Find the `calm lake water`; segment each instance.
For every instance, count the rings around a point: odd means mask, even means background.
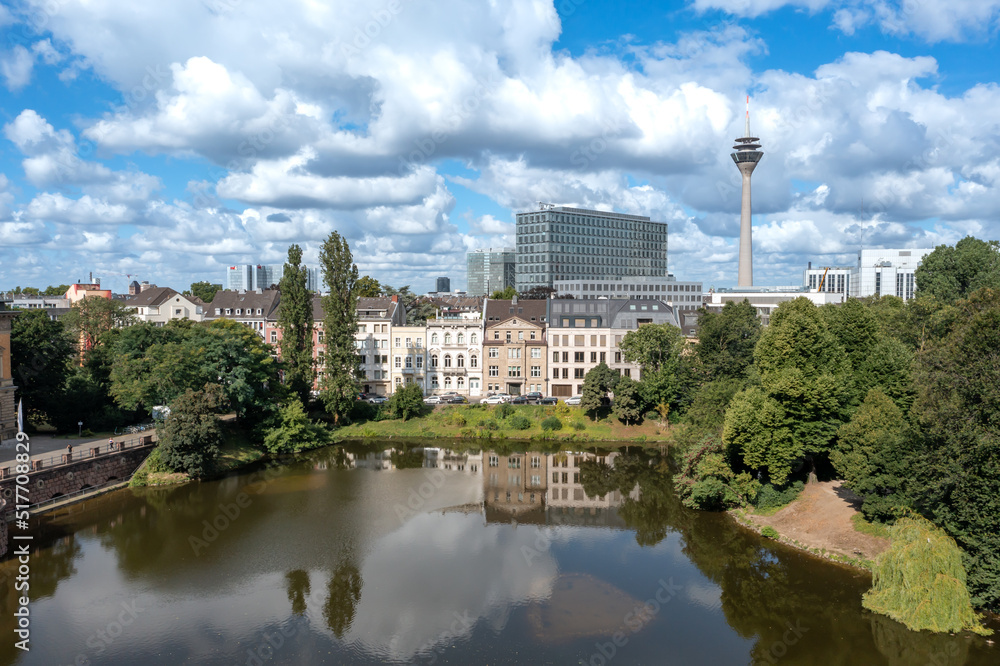
[[[0,663],[29,665],[338,664],[788,664],[997,665],[1000,648],[977,637],[914,634],[891,620],[863,611],[859,600],[871,581],[866,574],[818,560],[751,534],[726,516],[685,510],[673,495],[668,471],[653,458],[612,448],[594,454],[426,449],[385,450],[369,443],[314,451],[286,464],[213,481],[170,488],[118,491],[36,520],[36,548],[31,561],[31,652],[13,649],[14,562],[0,562],[0,598],[3,604]]]

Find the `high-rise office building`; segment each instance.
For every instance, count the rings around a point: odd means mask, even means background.
[[[435,291],[438,293],[445,293],[451,291],[450,282],[450,277],[436,277],[436,287]]]
[[[520,293],[535,287],[554,287],[555,281],[576,280],[618,280],[633,277],[665,277],[667,273],[667,223],[651,221],[649,217],[573,208],[542,203],[537,211],[518,213],[516,217],[517,245],[516,249],[517,269],[516,288]]]
[[[916,291],[915,272],[922,261],[934,249],[865,249],[858,252],[857,264],[852,267],[808,267],[804,273],[804,285],[811,290],[840,293],[847,297],[862,298],[872,296],[895,296],[905,300],[912,299]]]
[[[503,249],[495,250],[491,248],[487,250],[477,250],[467,253],[468,296],[478,296],[489,295],[496,291],[515,286],[515,251],[511,249]]]
[[[246,264],[244,265],[228,266],[224,289],[238,291],[277,288],[283,276],[284,264],[263,265]],[[316,292],[321,290],[321,285],[318,268],[306,268],[307,273],[306,286],[307,290]]]

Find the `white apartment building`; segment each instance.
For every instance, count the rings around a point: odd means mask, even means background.
[[[199,299],[181,294],[170,288],[164,287],[152,287],[126,299],[124,304],[135,309],[135,316],[141,321],[153,323],[157,326],[162,326],[172,320],[188,319],[192,321],[202,321],[205,317],[208,306],[202,303]],[[255,328],[258,332],[263,331],[262,325],[259,329]]]
[[[392,386],[392,393],[404,386],[415,384],[421,387],[422,391],[426,392],[426,369],[427,351],[426,341],[427,327],[421,326],[391,326],[391,362],[390,375]]]
[[[393,327],[404,327],[406,318],[405,308],[398,301],[398,296],[393,297],[359,298],[356,309],[358,320],[358,324],[355,343],[361,360],[362,379],[360,381],[363,392],[386,396],[392,393],[391,387],[392,351],[391,344]]]
[[[550,299],[548,303],[548,328],[547,332],[549,359],[545,394],[557,397],[568,397],[581,394],[585,376],[590,369],[603,362],[619,374],[640,380],[640,366],[624,362],[620,348],[621,341],[627,333],[645,324],[668,324],[679,328],[677,316],[672,307],[661,300],[631,299],[582,300],[570,299]]]
[[[468,397],[480,397],[483,393],[483,323],[481,317],[476,319],[455,316],[441,318],[428,321],[426,327],[429,368],[427,395],[435,395],[453,391]]]

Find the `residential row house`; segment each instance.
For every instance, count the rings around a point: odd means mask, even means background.
[[[603,362],[619,374],[640,380],[640,367],[624,361],[620,347],[621,342],[626,334],[645,324],[665,324],[679,326],[676,310],[663,300],[642,298],[638,299],[556,299],[548,300],[548,349],[551,354],[546,382],[546,395],[565,397],[582,394],[584,378],[592,368]]]
[[[391,395],[397,388],[416,383],[427,396],[454,393],[473,398],[502,392],[514,395],[536,392],[561,398],[581,394],[585,373],[602,362],[623,375],[639,380],[639,368],[623,360],[619,344],[627,333],[647,323],[678,325],[677,313],[668,303],[657,299],[614,299],[484,300],[481,315],[472,310],[438,311],[438,317],[416,326],[406,326],[406,307],[396,297],[358,298],[357,309],[358,322],[355,343],[360,360],[361,390],[374,395]],[[265,341],[276,346],[281,339],[277,322],[280,305],[276,289],[253,292],[219,292],[208,308],[207,318],[232,317],[259,331]],[[325,345],[322,328],[323,314],[320,296],[313,298],[314,352],[318,370],[322,368]]]
[[[485,338],[483,343],[485,372],[486,394],[502,392],[517,395],[532,392],[546,393],[546,361],[547,357],[546,324],[548,300],[519,300],[515,297],[511,300],[487,300],[485,306]]]
[[[164,326],[168,321],[187,319],[198,322],[203,321],[210,306],[196,297],[184,295],[169,287],[149,287],[129,296],[125,301],[125,305],[134,308],[136,318],[141,321],[153,323],[157,326]],[[244,304],[234,309],[241,309],[241,319],[243,310],[247,309]],[[225,309],[222,301],[228,300],[224,297],[220,302],[220,308]],[[221,294],[226,292],[217,292]]]

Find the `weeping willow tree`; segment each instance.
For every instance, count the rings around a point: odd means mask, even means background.
[[[982,626],[979,616],[973,611],[966,585],[966,572],[961,559],[961,552],[954,540],[929,522],[921,518],[900,519],[891,530],[892,547],[877,557],[873,570],[873,588],[863,596],[862,604],[865,608],[888,616],[915,631],[951,632],[968,631],[986,636],[990,631]]]

